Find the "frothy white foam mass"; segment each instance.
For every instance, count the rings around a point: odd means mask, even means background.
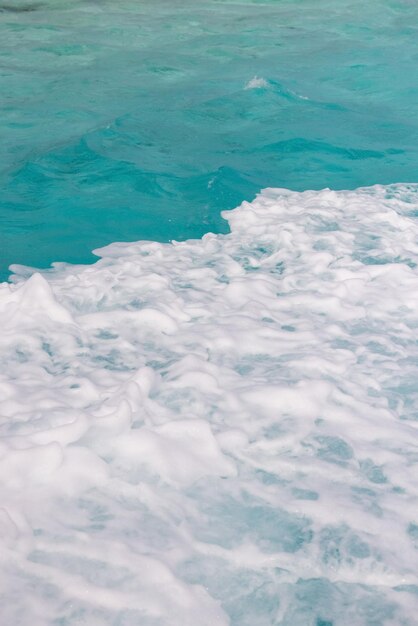
[[[418,508],[417,487],[418,437],[418,185],[399,185],[342,192],[266,190],[253,201],[225,214],[232,233],[179,243],[116,243],[97,252],[103,258],[92,266],[59,266],[41,274],[15,266],[14,284],[0,285],[1,361],[0,392],[0,462],[1,624],[25,626],[151,626],[269,626],[413,626],[418,604]]]

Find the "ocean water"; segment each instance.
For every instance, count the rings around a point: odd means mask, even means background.
[[[415,626],[418,604],[418,494],[416,476],[418,460],[418,342],[418,185],[365,187],[351,192],[266,190],[255,200],[225,214],[233,232],[177,243],[116,243],[96,252],[103,258],[94,266],[64,266],[44,275],[21,268],[12,285],[0,284],[0,416],[1,528],[0,623],[27,626],[140,626]]]
[[[26,2],[18,0],[0,5],[0,201],[2,277],[11,279],[0,284],[0,624],[10,626],[416,626],[418,611],[418,249],[417,116],[418,4],[408,0],[337,1],[72,1]]]
[[[240,0],[4,0],[0,5],[0,212],[1,226],[0,273],[4,280],[11,262],[46,268],[53,261],[93,262],[92,249],[117,241],[148,239],[164,241],[201,237],[206,231],[226,232],[228,226],[219,213],[252,198],[263,188],[272,186],[302,190],[323,188],[344,189],[366,185],[417,180],[418,96],[417,92],[418,6],[414,0]]]

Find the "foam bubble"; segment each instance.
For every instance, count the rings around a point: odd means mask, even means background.
[[[268,86],[268,82],[263,78],[261,77],[255,76],[250,80],[249,80],[245,86],[245,89],[254,89],[265,88]]]
[[[186,624],[316,626],[320,624],[411,625],[415,621],[418,511],[415,478],[418,406],[416,329],[418,325],[418,185],[396,185],[338,192],[327,190],[296,193],[281,189],[265,189],[254,201],[224,215],[231,227],[230,235],[205,235],[203,239],[171,244],[145,243],[113,244],[96,252],[102,257],[94,266],[59,266],[41,274],[16,266],[12,285],[0,285],[1,360],[0,403],[1,534],[3,599],[0,612],[5,623],[33,624],[170,625]]]

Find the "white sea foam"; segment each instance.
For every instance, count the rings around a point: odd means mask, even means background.
[[[98,252],[103,258],[92,266],[59,266],[42,274],[15,266],[14,285],[0,284],[1,359],[0,394],[1,548],[0,623],[24,626],[123,625],[350,626],[415,625],[418,602],[418,504],[416,478],[418,455],[417,330],[418,324],[418,186],[399,185],[346,192],[265,190],[255,201],[225,214],[232,233],[179,243],[116,243]]]
[[[268,85],[267,81],[264,78],[255,76],[250,80],[249,80],[245,86],[245,89],[253,89],[266,88]]]

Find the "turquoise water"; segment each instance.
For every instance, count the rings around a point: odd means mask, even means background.
[[[0,285],[0,626],[416,626],[418,610],[418,437],[418,176],[418,2],[414,0],[241,0],[0,0],[0,279],[12,278]],[[62,260],[51,271],[34,270]]]
[[[58,1],[42,2],[10,2],[0,5],[0,211],[1,227],[0,272],[3,279],[11,262],[45,267],[54,261],[93,262],[92,249],[119,240],[155,239],[160,241],[198,237],[208,231],[227,232],[219,210],[234,207],[268,185],[295,189],[352,188],[370,184],[417,180],[418,153],[418,4],[409,0],[335,1],[326,0],[248,1],[184,0]]]

